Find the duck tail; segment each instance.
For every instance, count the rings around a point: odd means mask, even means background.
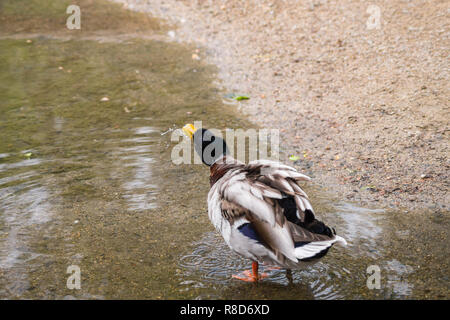
[[[344,246],[348,245],[347,244],[347,242],[343,237],[336,235],[335,236],[335,241],[336,239],[335,243],[338,243]]]
[[[347,243],[345,239],[339,236],[335,235],[332,239],[324,241],[302,242],[296,242],[294,251],[297,258],[302,261],[308,261],[321,258],[325,255],[328,251],[335,243],[339,243],[345,246]]]

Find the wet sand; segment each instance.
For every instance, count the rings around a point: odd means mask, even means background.
[[[166,20],[177,27],[168,35],[177,41],[192,42],[207,51],[199,57],[219,66],[221,85],[230,92],[238,92],[248,94],[252,99],[240,103],[241,111],[259,126],[280,129],[286,162],[288,155],[293,154],[302,157],[296,164],[298,168],[314,176],[316,182],[333,192],[337,197],[357,201],[364,205],[408,210],[448,212],[449,197],[448,186],[449,107],[448,66],[449,34],[448,1],[419,2],[376,1],[381,13],[380,28],[367,28],[369,3],[348,0],[342,1],[313,0],[307,1],[165,1],[115,0],[130,9],[146,12]]]

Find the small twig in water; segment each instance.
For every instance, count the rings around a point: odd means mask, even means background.
[[[168,130],[162,133],[161,132],[161,136],[162,136],[168,133],[169,132],[174,131],[174,129],[173,128],[169,128]]]

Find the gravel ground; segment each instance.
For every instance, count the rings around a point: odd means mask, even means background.
[[[221,84],[228,91],[248,94],[251,99],[241,103],[241,110],[257,125],[281,129],[281,140],[287,153],[302,156],[295,164],[304,171],[313,173],[316,181],[339,196],[373,206],[448,212],[449,196],[448,190],[449,102],[449,43],[450,5],[448,1],[403,1],[307,0],[303,1],[227,0],[220,1],[182,0],[112,0],[130,9],[147,12],[156,17],[166,19],[174,28],[167,36],[182,42],[194,42],[205,51],[193,52],[193,57],[218,65]],[[380,24],[375,24],[371,17],[379,8]]]

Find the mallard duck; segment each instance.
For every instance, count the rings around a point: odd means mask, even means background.
[[[334,230],[315,218],[313,209],[307,195],[298,184],[301,181],[309,181],[310,177],[298,172],[295,168],[269,160],[256,160],[245,164],[231,157],[225,141],[205,128],[197,129],[190,123],[181,128],[187,136],[194,141],[194,148],[204,164],[210,167],[210,190],[207,197],[209,218],[228,246],[237,253],[252,260],[252,270],[232,277],[246,281],[255,282],[268,275],[258,272],[259,263],[275,268],[297,269],[316,262],[327,254],[328,250],[336,243],[346,244],[345,239],[337,235]]]

